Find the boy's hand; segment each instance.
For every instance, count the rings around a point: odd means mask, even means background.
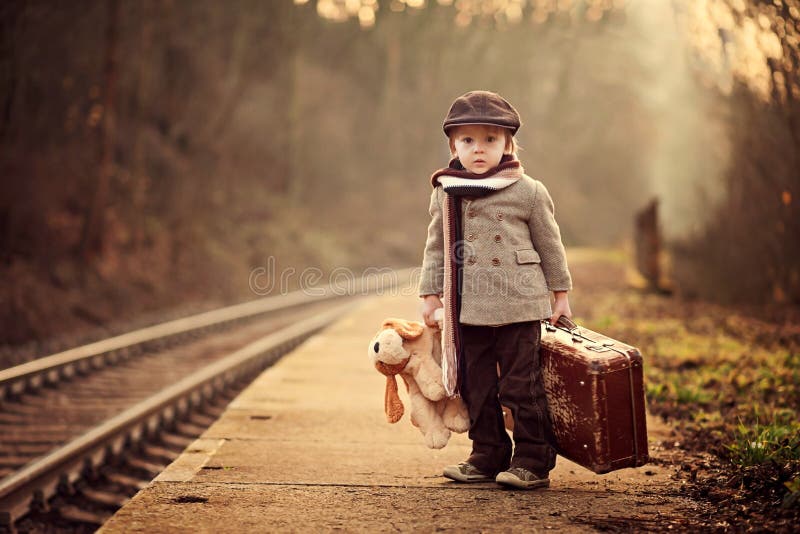
[[[422,316],[427,326],[432,327],[438,326],[438,322],[434,319],[433,314],[434,311],[439,308],[443,308],[443,304],[438,295],[433,294],[424,296],[421,311]]]
[[[553,306],[552,315],[550,319],[551,324],[555,325],[561,315],[571,319],[572,317],[572,313],[569,304],[567,293],[566,291],[554,291],[555,300]]]

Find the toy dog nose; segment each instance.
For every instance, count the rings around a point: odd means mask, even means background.
[[[379,342],[376,342],[373,347],[374,352],[377,353],[379,352]]]

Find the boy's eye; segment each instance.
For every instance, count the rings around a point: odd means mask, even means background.
[[[494,142],[497,138],[494,136],[488,136],[487,141],[490,143]]]
[[[470,143],[472,142],[472,138],[470,137],[465,137],[461,140],[465,143]]]

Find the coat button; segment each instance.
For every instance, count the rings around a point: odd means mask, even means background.
[[[493,258],[491,261],[493,266],[499,266],[500,264],[500,260],[497,258]]]
[[[467,213],[467,216],[470,218],[474,218],[476,215],[476,210],[472,209],[469,209]]]
[[[499,234],[494,236],[494,241],[498,243],[500,243],[502,240],[501,236]]]
[[[498,212],[496,217],[497,217],[498,220],[503,220],[504,216],[503,213],[499,212]]]
[[[475,239],[475,235],[471,233],[469,234],[468,234],[466,238],[468,242],[469,241],[474,241]]]
[[[467,260],[467,262],[469,265],[473,265],[476,263],[476,259],[474,256],[470,256]]]

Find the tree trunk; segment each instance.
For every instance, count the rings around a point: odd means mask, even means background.
[[[133,177],[132,196],[133,220],[130,222],[132,229],[134,251],[139,252],[146,238],[144,213],[147,202],[147,197],[150,181],[144,142],[144,129],[149,126],[145,118],[140,116],[135,122],[136,133],[134,138],[133,155]],[[139,110],[149,109],[152,83],[150,75],[152,64],[151,52],[153,47],[153,23],[154,13],[152,0],[143,0],[141,4],[141,25],[139,39],[139,60],[136,93],[136,98]]]
[[[302,144],[303,139],[301,109],[301,99],[299,85],[302,56],[299,47],[294,47],[289,58],[289,91],[287,107],[289,136],[290,141],[288,156],[290,164],[287,186],[288,199],[289,205],[294,207],[300,205],[307,177],[304,176],[303,161],[304,154]]]
[[[110,179],[114,171],[114,144],[115,124],[114,109],[118,76],[117,59],[117,51],[119,36],[119,17],[120,7],[119,0],[108,0],[104,69],[104,84],[105,88],[101,124],[100,163],[95,190],[84,223],[80,251],[81,255],[87,263],[102,252],[104,241],[104,213],[107,205]]]
[[[229,124],[242,95],[248,78],[244,75],[247,62],[248,51],[252,44],[253,19],[263,16],[263,12],[260,8],[262,4],[255,4],[253,7],[256,11],[242,9],[237,19],[231,38],[231,52],[228,58],[222,98],[207,124],[204,140],[213,145],[216,139],[222,135]]]
[[[0,104],[0,141],[4,141],[10,130],[14,100],[20,73],[18,64],[19,60],[16,48],[16,43],[18,27],[22,18],[22,14],[27,6],[12,3],[0,7],[0,85],[3,89],[0,93],[2,100]]]

